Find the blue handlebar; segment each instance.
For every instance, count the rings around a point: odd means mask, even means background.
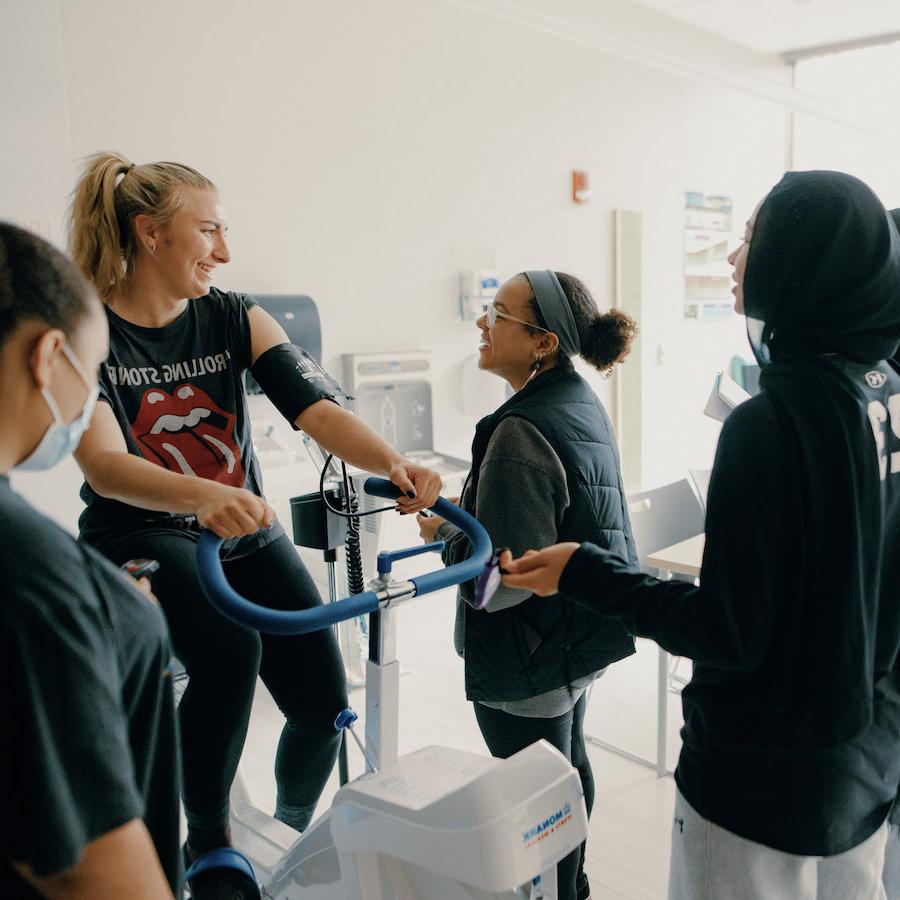
[[[444,541],[436,541],[416,547],[396,551],[380,551],[377,557],[377,570],[380,578],[390,573],[394,562],[431,552],[436,552],[440,553],[444,545]]]
[[[348,598],[340,602],[300,611],[276,610],[254,604],[236,592],[225,578],[219,554],[223,540],[207,529],[200,535],[196,552],[199,581],[209,602],[221,613],[236,623],[267,634],[284,635],[300,634],[320,630],[344,619],[366,614],[377,609],[379,604],[374,592],[368,591]],[[339,605],[341,614],[335,617],[335,611]]]
[[[375,611],[379,606],[378,596],[371,590],[336,602],[304,610],[283,611],[271,609],[254,604],[234,591],[225,578],[219,553],[223,540],[210,531],[204,531],[200,536],[196,552],[199,580],[208,600],[221,613],[239,624],[267,634],[287,635],[307,633],[329,627],[338,622]],[[411,579],[417,596],[473,579],[480,575],[491,556],[492,546],[486,531],[476,519],[448,501],[440,498],[431,509],[467,534],[474,551],[464,562]],[[365,491],[371,495],[392,499],[400,497],[401,491],[388,480],[372,477],[365,482]]]

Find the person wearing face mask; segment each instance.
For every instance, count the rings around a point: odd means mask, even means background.
[[[481,333],[478,367],[505,380],[516,393],[497,410],[478,423],[472,449],[472,468],[461,496],[460,505],[483,523],[496,547],[507,546],[515,552],[561,540],[591,540],[636,563],[636,556],[612,426],[601,403],[571,362],[577,355],[605,374],[626,357],[637,329],[634,321],[617,309],[601,315],[586,285],[570,275],[549,270],[521,273],[505,283],[477,325]],[[594,784],[583,735],[586,689],[605,666],[634,653],[634,641],[617,622],[604,623],[564,599],[552,606],[524,590],[500,588],[483,609],[478,609],[474,583],[460,587],[455,634],[456,649],[464,658],[466,695],[472,700],[479,727],[492,754],[504,759],[542,738],[556,746],[579,771],[589,814],[593,803]],[[470,551],[467,537],[440,518],[418,518],[423,540],[444,539],[443,559],[448,565],[464,560]],[[587,900],[590,893],[582,847],[557,866],[561,900]]]
[[[565,596],[694,662],[693,677],[682,693],[685,723],[679,762],[669,898],[734,897],[768,900],[841,900],[885,897],[881,881],[888,816],[900,782],[900,445],[900,374],[889,361],[900,345],[900,239],[882,205],[866,184],[836,172],[788,172],[755,209],[742,245],[729,258],[734,267],[736,310],[746,315],[749,340],[761,368],[761,393],[736,408],[722,427],[709,489],[705,546],[699,587],[680,582],[662,582],[630,571],[624,560],[592,544],[561,544],[508,562],[507,585]]]
[[[4,813],[0,827],[0,896],[9,900],[38,897],[161,900],[181,896],[177,744],[174,702],[168,669],[171,653],[164,619],[158,607],[96,550],[80,545],[10,488],[10,470],[49,470],[74,450],[89,420],[97,394],[96,371],[107,353],[107,326],[97,295],[70,261],[39,237],[0,222],[0,532],[0,577],[4,586],[0,603],[0,663],[6,700],[6,725],[0,732],[0,777],[3,781]]]
[[[224,567],[232,586],[256,603],[279,608],[303,608],[321,603],[316,587],[263,495],[259,466],[252,446],[243,381],[248,369],[281,413],[332,453],[363,469],[386,475],[407,494],[399,500],[401,511],[414,512],[436,501],[441,481],[435,473],[410,463],[359,420],[336,404],[322,378],[310,370],[279,324],[248,296],[212,287],[216,267],[229,262],[225,218],[216,185],[194,169],[171,161],[136,165],[116,154],[102,153],[89,160],[73,198],[70,240],[73,258],[99,292],[110,328],[110,354],[101,369],[99,401],[89,431],[75,456],[85,475],[81,537],[119,563],[134,556],[155,558],[162,564],[153,585],[167,619],[175,648],[190,677],[180,708],[188,860],[229,843],[229,792],[243,746],[258,672],[286,717],[276,757],[276,817],[301,832],[307,826],[336,758],[340,737],[332,725],[336,714],[347,705],[343,666],[330,630],[294,637],[261,635],[233,624],[206,602],[195,569],[195,546],[202,526],[225,538]],[[195,897],[216,896],[217,886],[200,883],[229,878],[221,871],[191,881]]]

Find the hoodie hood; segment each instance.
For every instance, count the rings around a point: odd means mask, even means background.
[[[807,357],[836,353],[867,364],[894,356],[900,344],[900,237],[889,214],[869,187],[853,176],[831,171],[788,172],[766,197],[757,215],[748,253],[743,292],[749,337],[760,364],[767,363],[783,352]]]
[[[889,211],[889,214],[900,236],[900,208],[896,208]],[[894,356],[894,361],[900,365],[900,346]],[[897,805],[897,824],[900,824],[900,804]]]

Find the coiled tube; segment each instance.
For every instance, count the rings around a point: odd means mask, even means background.
[[[346,509],[350,516],[347,520],[347,529],[345,547],[347,574],[348,594],[353,595],[360,594],[365,590],[365,586],[360,539],[360,517],[352,515],[358,511],[358,498],[344,466],[343,474]]]

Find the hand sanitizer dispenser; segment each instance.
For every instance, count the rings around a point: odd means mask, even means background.
[[[500,280],[495,272],[483,270],[471,270],[460,273],[460,318],[464,321],[475,321],[485,313],[487,306],[495,297],[500,287]]]

